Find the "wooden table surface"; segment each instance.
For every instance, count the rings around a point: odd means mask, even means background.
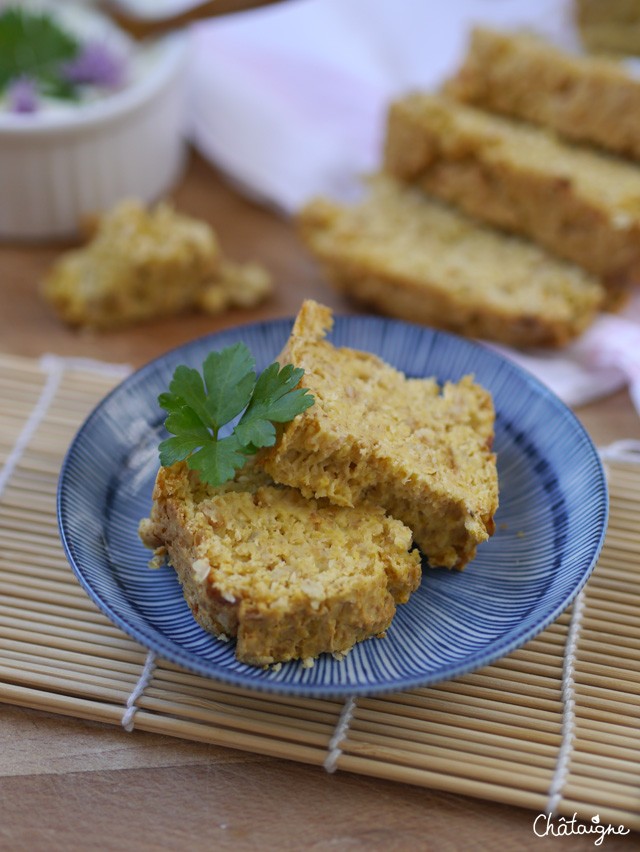
[[[0,704],[0,850],[16,851],[109,849],[272,850],[382,850],[543,849],[572,850],[593,848],[593,841],[574,836],[542,839],[532,833],[534,813],[479,800],[339,772],[331,776],[319,769],[275,759],[138,732],[131,733],[101,725]],[[217,319],[194,315],[101,336],[73,332],[61,325],[38,295],[38,283],[61,246],[0,245],[0,351],[36,357],[47,351],[139,365],[196,336],[244,322],[295,314],[303,297],[314,297],[347,314],[355,309],[329,290],[298,241],[290,223],[264,208],[249,202],[222,181],[210,166],[192,154],[184,176],[172,195],[179,209],[211,222],[230,258],[258,260],[270,269],[276,282],[275,296],[259,310],[229,313]],[[576,412],[598,445],[622,438],[640,438],[640,421],[624,391]],[[605,838],[603,848],[631,849],[638,838]]]

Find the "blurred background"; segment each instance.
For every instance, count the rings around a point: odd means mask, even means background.
[[[463,62],[472,29],[478,25],[504,31],[531,30],[562,50],[582,51],[585,40],[581,15],[597,4],[570,0],[451,0],[447,4],[382,0],[231,0],[200,4],[183,0],[104,0],[89,2],[34,0],[17,4],[2,0],[0,35],[0,248],[4,308],[1,333],[7,349],[33,355],[45,349],[126,360],[138,364],[165,348],[224,325],[296,313],[303,296],[312,296],[346,312],[363,308],[336,291],[300,240],[296,218],[309,199],[322,195],[338,203],[353,203],[363,194],[363,178],[381,168],[389,104],[412,91],[436,92]],[[580,404],[623,386],[638,369],[623,352],[602,351],[602,341],[620,337],[620,327],[553,352],[507,350],[509,355],[541,377],[570,404]],[[173,258],[181,240],[209,239],[217,286],[193,298],[181,283],[182,295],[169,297],[169,284],[155,286],[155,306],[147,288],[146,308],[123,269],[114,271],[119,254],[133,258],[131,245],[145,257],[152,232],[168,253],[162,227],[174,234]],[[142,208],[164,199],[179,219],[152,224],[140,210],[107,219],[124,199],[136,199]],[[89,243],[102,216],[107,234],[96,250],[108,263],[66,252]],[[639,310],[634,289],[624,316],[624,335],[636,341]],[[87,308],[90,288],[103,294],[91,304],[111,302],[106,321],[95,319],[102,308]],[[12,21],[19,14],[32,14],[41,24]],[[65,36],[47,30],[41,20],[50,18]],[[198,276],[206,274],[207,254],[202,249]],[[170,263],[164,279],[180,279]],[[199,223],[210,230],[196,238]],[[166,305],[156,295],[166,290]]]

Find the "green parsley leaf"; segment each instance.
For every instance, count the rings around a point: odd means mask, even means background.
[[[237,470],[243,467],[247,458],[234,434],[206,445],[187,459],[189,467],[198,471],[202,480],[217,486],[233,478]]]
[[[281,368],[277,362],[271,365],[256,379],[254,360],[246,345],[239,343],[217,352],[210,353],[204,361],[202,375],[195,369],[185,366],[176,367],[168,391],[159,395],[158,403],[168,414],[164,427],[173,435],[159,445],[160,462],[164,467],[185,459],[190,468],[198,471],[203,481],[218,486],[232,478],[245,463],[248,455],[255,454],[260,448],[274,445],[276,438],[275,424],[288,422],[315,402],[306,388],[298,388],[305,371],[290,364]],[[243,413],[230,436],[219,437],[220,429]]]
[[[63,64],[75,58],[80,50],[80,45],[76,38],[60,27],[48,13],[28,12],[18,6],[12,6],[0,13],[0,90],[4,89],[12,80],[22,77],[34,79],[43,83],[49,88],[58,86],[59,70]]]
[[[203,364],[203,373],[210,400],[208,412],[213,422],[219,425],[227,423],[243,411],[256,383],[255,362],[246,346],[242,342],[218,352],[213,352],[208,355]]]
[[[209,416],[207,410],[206,390],[201,375],[196,369],[184,366],[177,366],[169,386],[171,405],[170,412],[177,413],[187,407],[205,428],[209,426]]]
[[[184,404],[179,410],[172,412],[166,420],[165,427],[175,436],[162,442],[159,447],[161,464],[168,467],[175,462],[183,459],[201,447],[213,442],[212,435],[193,410]]]
[[[287,365],[281,369],[277,362],[268,367],[258,378],[252,398],[235,431],[240,441],[248,448],[274,446],[276,438],[276,431],[273,423],[289,422],[294,416],[312,405],[314,401],[313,397],[307,395],[307,389],[294,389],[301,379],[304,373],[302,369]]]

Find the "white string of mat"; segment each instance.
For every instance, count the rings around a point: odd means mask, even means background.
[[[353,715],[356,708],[356,699],[351,695],[345,702],[335,727],[333,735],[329,743],[327,756],[324,762],[324,768],[329,773],[335,772],[338,767],[338,761],[342,753],[341,745],[347,736]]]
[[[585,594],[582,590],[575,600],[564,652],[562,688],[561,694],[563,706],[562,725],[562,739],[555,770],[549,790],[546,813],[552,815],[560,804],[565,783],[568,775],[575,737],[575,666],[577,647],[585,606]],[[640,441],[633,439],[623,439],[597,449],[607,471],[607,462],[618,462],[640,464]]]
[[[38,398],[14,444],[0,472],[0,495],[2,495],[8,483],[19,463],[26,449],[44,418],[57,392],[64,372],[64,363],[62,359],[52,356],[41,359],[41,368],[47,377]]]
[[[124,379],[132,372],[132,368],[129,364],[121,363],[105,362],[89,358],[79,357],[65,357],[47,353],[40,358],[39,364],[44,373],[61,368],[64,371],[81,371],[94,373],[109,378],[118,379]]]
[[[640,464],[640,440],[630,439],[622,439],[614,442],[604,447],[597,449],[603,462],[612,461],[616,461],[626,463]]]
[[[40,394],[0,472],[0,495],[2,494],[29,444],[46,415],[49,408],[54,399],[66,370],[84,370],[123,379],[130,371],[129,365],[119,365],[78,358],[67,358],[47,353],[40,360],[39,365],[46,378]]]
[[[121,724],[126,731],[133,732],[135,724],[134,718],[138,708],[137,703],[152,679],[157,663],[157,657],[155,653],[150,650],[147,655],[141,674],[134,688],[127,699],[124,713],[121,720]]]
[[[585,606],[584,594],[582,590],[575,601],[566,642],[564,656],[561,696],[563,705],[562,722],[562,738],[555,769],[549,791],[546,813],[553,815],[561,801],[563,789],[567,779],[575,738],[575,664],[578,640]]]
[[[39,365],[46,378],[43,387],[12,448],[0,472],[0,496],[3,493],[32,439],[46,416],[59,388],[66,371],[82,371],[115,378],[124,378],[132,371],[128,365],[113,364],[82,358],[67,358],[47,353],[40,360]],[[133,721],[137,708],[136,703],[146,688],[153,675],[156,663],[156,656],[150,650],[139,679],[127,700],[122,720],[123,727],[128,731],[133,730]]]

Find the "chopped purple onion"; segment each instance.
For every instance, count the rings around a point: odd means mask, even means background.
[[[125,78],[125,64],[122,58],[117,55],[104,43],[97,41],[92,41],[86,43],[77,57],[65,64],[62,73],[65,80],[74,85],[83,84],[94,85],[109,88],[117,88],[123,85]]]
[[[21,77],[14,80],[8,85],[6,93],[9,110],[14,113],[20,113],[24,114],[37,112],[39,104],[37,90],[35,82],[31,78],[25,77]]]

